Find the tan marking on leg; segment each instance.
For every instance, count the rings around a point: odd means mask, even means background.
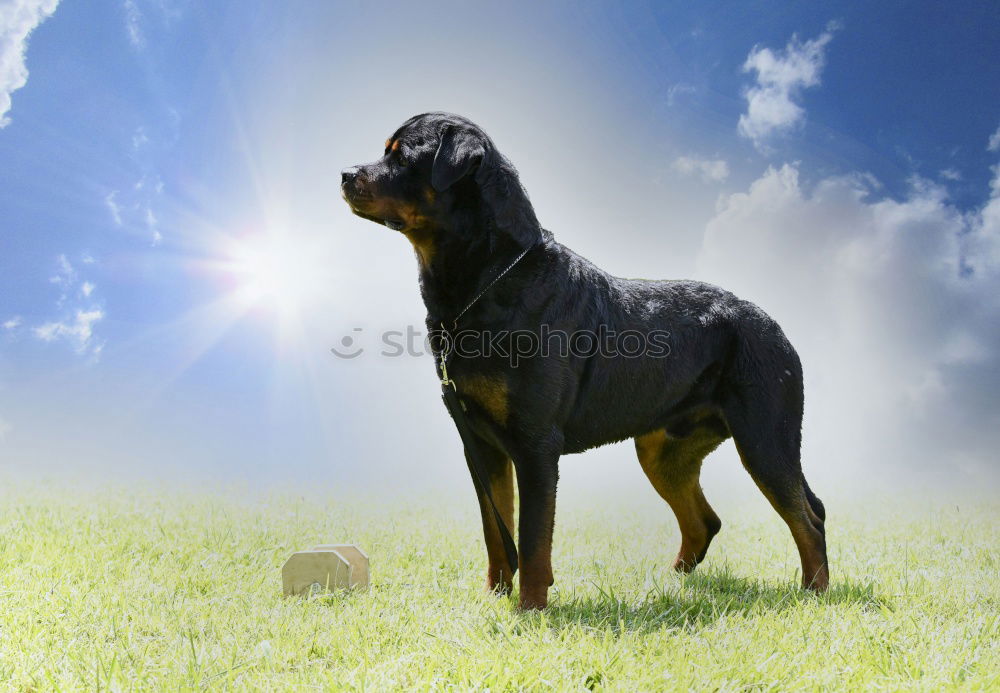
[[[519,537],[520,585],[519,606],[523,609],[544,609],[548,602],[548,590],[554,581],[551,558],[556,502],[555,470],[526,469],[522,467],[518,472],[518,482],[520,497]]]
[[[705,498],[699,482],[701,460],[722,441],[718,437],[706,433],[696,432],[684,439],[672,439],[663,431],[657,431],[635,438],[635,444],[640,464],[653,486],[674,512],[681,535],[681,544],[674,562],[674,569],[688,573],[703,559],[711,541],[721,526],[721,522]]]
[[[823,537],[812,525],[807,516],[803,516],[792,522],[788,522],[799,553],[802,567],[802,585],[804,589],[810,589],[820,593],[828,589],[829,577],[828,568],[822,547],[825,543]]]
[[[673,567],[680,572],[690,572],[704,557],[711,540],[717,532],[720,522],[708,503],[697,480],[693,480],[690,484],[678,489],[666,499],[675,513],[682,536],[682,541]]]
[[[508,595],[513,589],[513,576],[507,562],[507,558],[500,531],[487,498],[483,495],[480,499],[480,507],[489,562],[486,581],[487,591]],[[509,531],[514,531],[514,485],[513,466],[509,459],[502,464],[502,470],[493,475],[489,480],[491,492],[502,519]]]
[[[506,383],[502,377],[498,376],[469,375],[457,378],[456,383],[459,393],[469,397],[482,407],[499,425],[505,426],[508,419],[508,392]]]
[[[526,610],[538,610],[546,608],[548,588],[553,584],[553,576],[551,568],[551,542],[547,542],[547,548],[543,551],[539,551],[529,559],[521,561],[519,568],[520,580],[519,608]]]
[[[646,460],[651,461],[658,457],[667,439],[665,430],[658,430],[637,437],[634,439],[638,456],[645,469]]]
[[[802,587],[819,592],[827,590],[829,579],[827,561],[825,555],[825,536],[815,527],[814,522],[822,523],[812,510],[805,495],[804,488],[800,485],[787,504],[783,504],[771,489],[754,478],[755,482],[762,493],[789,528],[799,553],[802,571]],[[745,452],[737,441],[736,448],[741,457],[746,460]],[[744,461],[744,467],[750,468]]]

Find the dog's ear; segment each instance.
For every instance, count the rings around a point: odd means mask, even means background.
[[[482,160],[485,150],[482,140],[477,134],[466,128],[449,125],[442,134],[439,146],[432,165],[431,182],[434,189],[438,192],[442,192],[470,173]]]

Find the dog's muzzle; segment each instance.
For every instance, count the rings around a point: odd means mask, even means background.
[[[348,202],[357,197],[359,192],[358,187],[358,183],[359,167],[353,167],[345,169],[341,172],[341,192],[343,196]]]

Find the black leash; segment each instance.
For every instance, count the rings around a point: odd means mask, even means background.
[[[494,518],[501,535],[511,577],[516,573],[518,566],[518,554],[514,540],[496,505],[484,467],[482,450],[478,439],[469,427],[462,404],[454,387],[454,381],[448,381],[449,385],[442,385],[444,403],[455,423],[465,448],[467,463],[478,491],[486,496],[492,509]]]
[[[443,401],[454,422],[462,440],[466,453],[466,460],[478,492],[486,497],[490,504],[496,524],[501,535],[511,577],[515,574],[518,568],[518,555],[514,539],[495,502],[484,463],[484,456],[480,441],[471,429],[465,414],[465,409],[458,396],[455,382],[448,377],[447,364],[453,350],[452,334],[441,322],[441,328],[445,337],[446,349],[440,353],[441,384]],[[454,318],[452,329],[456,329],[459,320],[482,296],[514,267],[534,246],[529,246],[505,269],[501,272],[466,305]]]

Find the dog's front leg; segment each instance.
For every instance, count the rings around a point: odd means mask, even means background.
[[[553,574],[551,564],[551,552],[554,523],[556,491],[558,478],[558,454],[535,451],[515,456],[515,462],[520,500],[519,535],[520,607],[524,609],[541,609],[546,607],[548,588],[553,584]]]
[[[486,583],[487,590],[499,594],[509,594],[513,587],[513,579],[505,551],[502,538],[489,499],[481,490],[478,496],[489,563],[487,572]],[[514,497],[513,466],[508,456],[480,439],[479,448],[483,456],[483,462],[490,490],[499,512],[509,531],[513,531]]]

